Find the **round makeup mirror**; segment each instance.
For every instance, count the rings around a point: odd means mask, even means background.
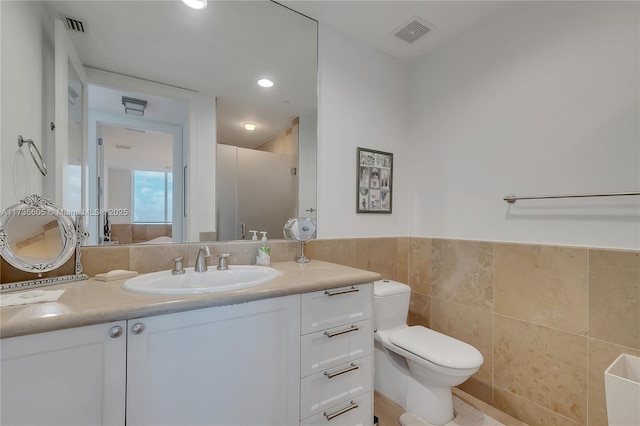
[[[307,263],[311,261],[304,255],[304,244],[310,240],[315,236],[316,228],[311,218],[301,217],[299,218],[292,218],[287,221],[283,228],[283,234],[286,239],[292,239],[301,243],[301,255],[296,260],[297,263]]]
[[[37,195],[30,195],[21,202],[3,210],[0,216],[0,254],[8,264],[22,271],[40,274],[58,269],[68,261],[74,253],[78,254],[79,246],[79,239],[76,225],[69,215],[65,214],[64,210],[54,204],[50,201]],[[62,281],[68,281],[76,279],[85,279],[86,275],[78,274],[83,270],[76,256],[76,275],[26,281],[18,283],[3,284],[0,290],[14,290],[29,286],[52,284]]]

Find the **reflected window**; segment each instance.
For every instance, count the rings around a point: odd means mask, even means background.
[[[172,201],[173,177],[171,172],[161,172],[133,170],[133,198],[132,203],[133,219],[133,223],[172,223]]]

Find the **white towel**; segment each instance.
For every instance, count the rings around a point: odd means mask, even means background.
[[[21,291],[15,293],[0,295],[0,307],[10,306],[28,304],[43,302],[50,302],[55,301],[63,294],[65,290],[51,290],[50,291],[40,290]]]

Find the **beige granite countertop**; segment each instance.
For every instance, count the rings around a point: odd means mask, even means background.
[[[141,294],[125,291],[122,287],[125,280],[102,282],[94,279],[42,287],[43,290],[53,290],[66,289],[56,302],[45,302],[0,308],[0,337],[4,338],[55,330],[137,318],[215,306],[241,303],[262,299],[314,291],[369,282],[380,279],[380,275],[376,273],[335,264],[314,260],[307,264],[301,265],[292,261],[272,263],[271,267],[280,271],[280,276],[273,281],[256,287],[226,292],[191,295],[157,295]]]

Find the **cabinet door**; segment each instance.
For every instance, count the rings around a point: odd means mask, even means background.
[[[126,348],[125,321],[1,339],[0,343],[1,349],[1,394],[0,425],[125,425],[125,402]],[[119,326],[122,334],[117,334]],[[113,337],[109,332],[114,329]]]
[[[127,425],[289,425],[298,423],[300,366],[299,359],[299,295],[205,309],[129,321],[127,401]]]

